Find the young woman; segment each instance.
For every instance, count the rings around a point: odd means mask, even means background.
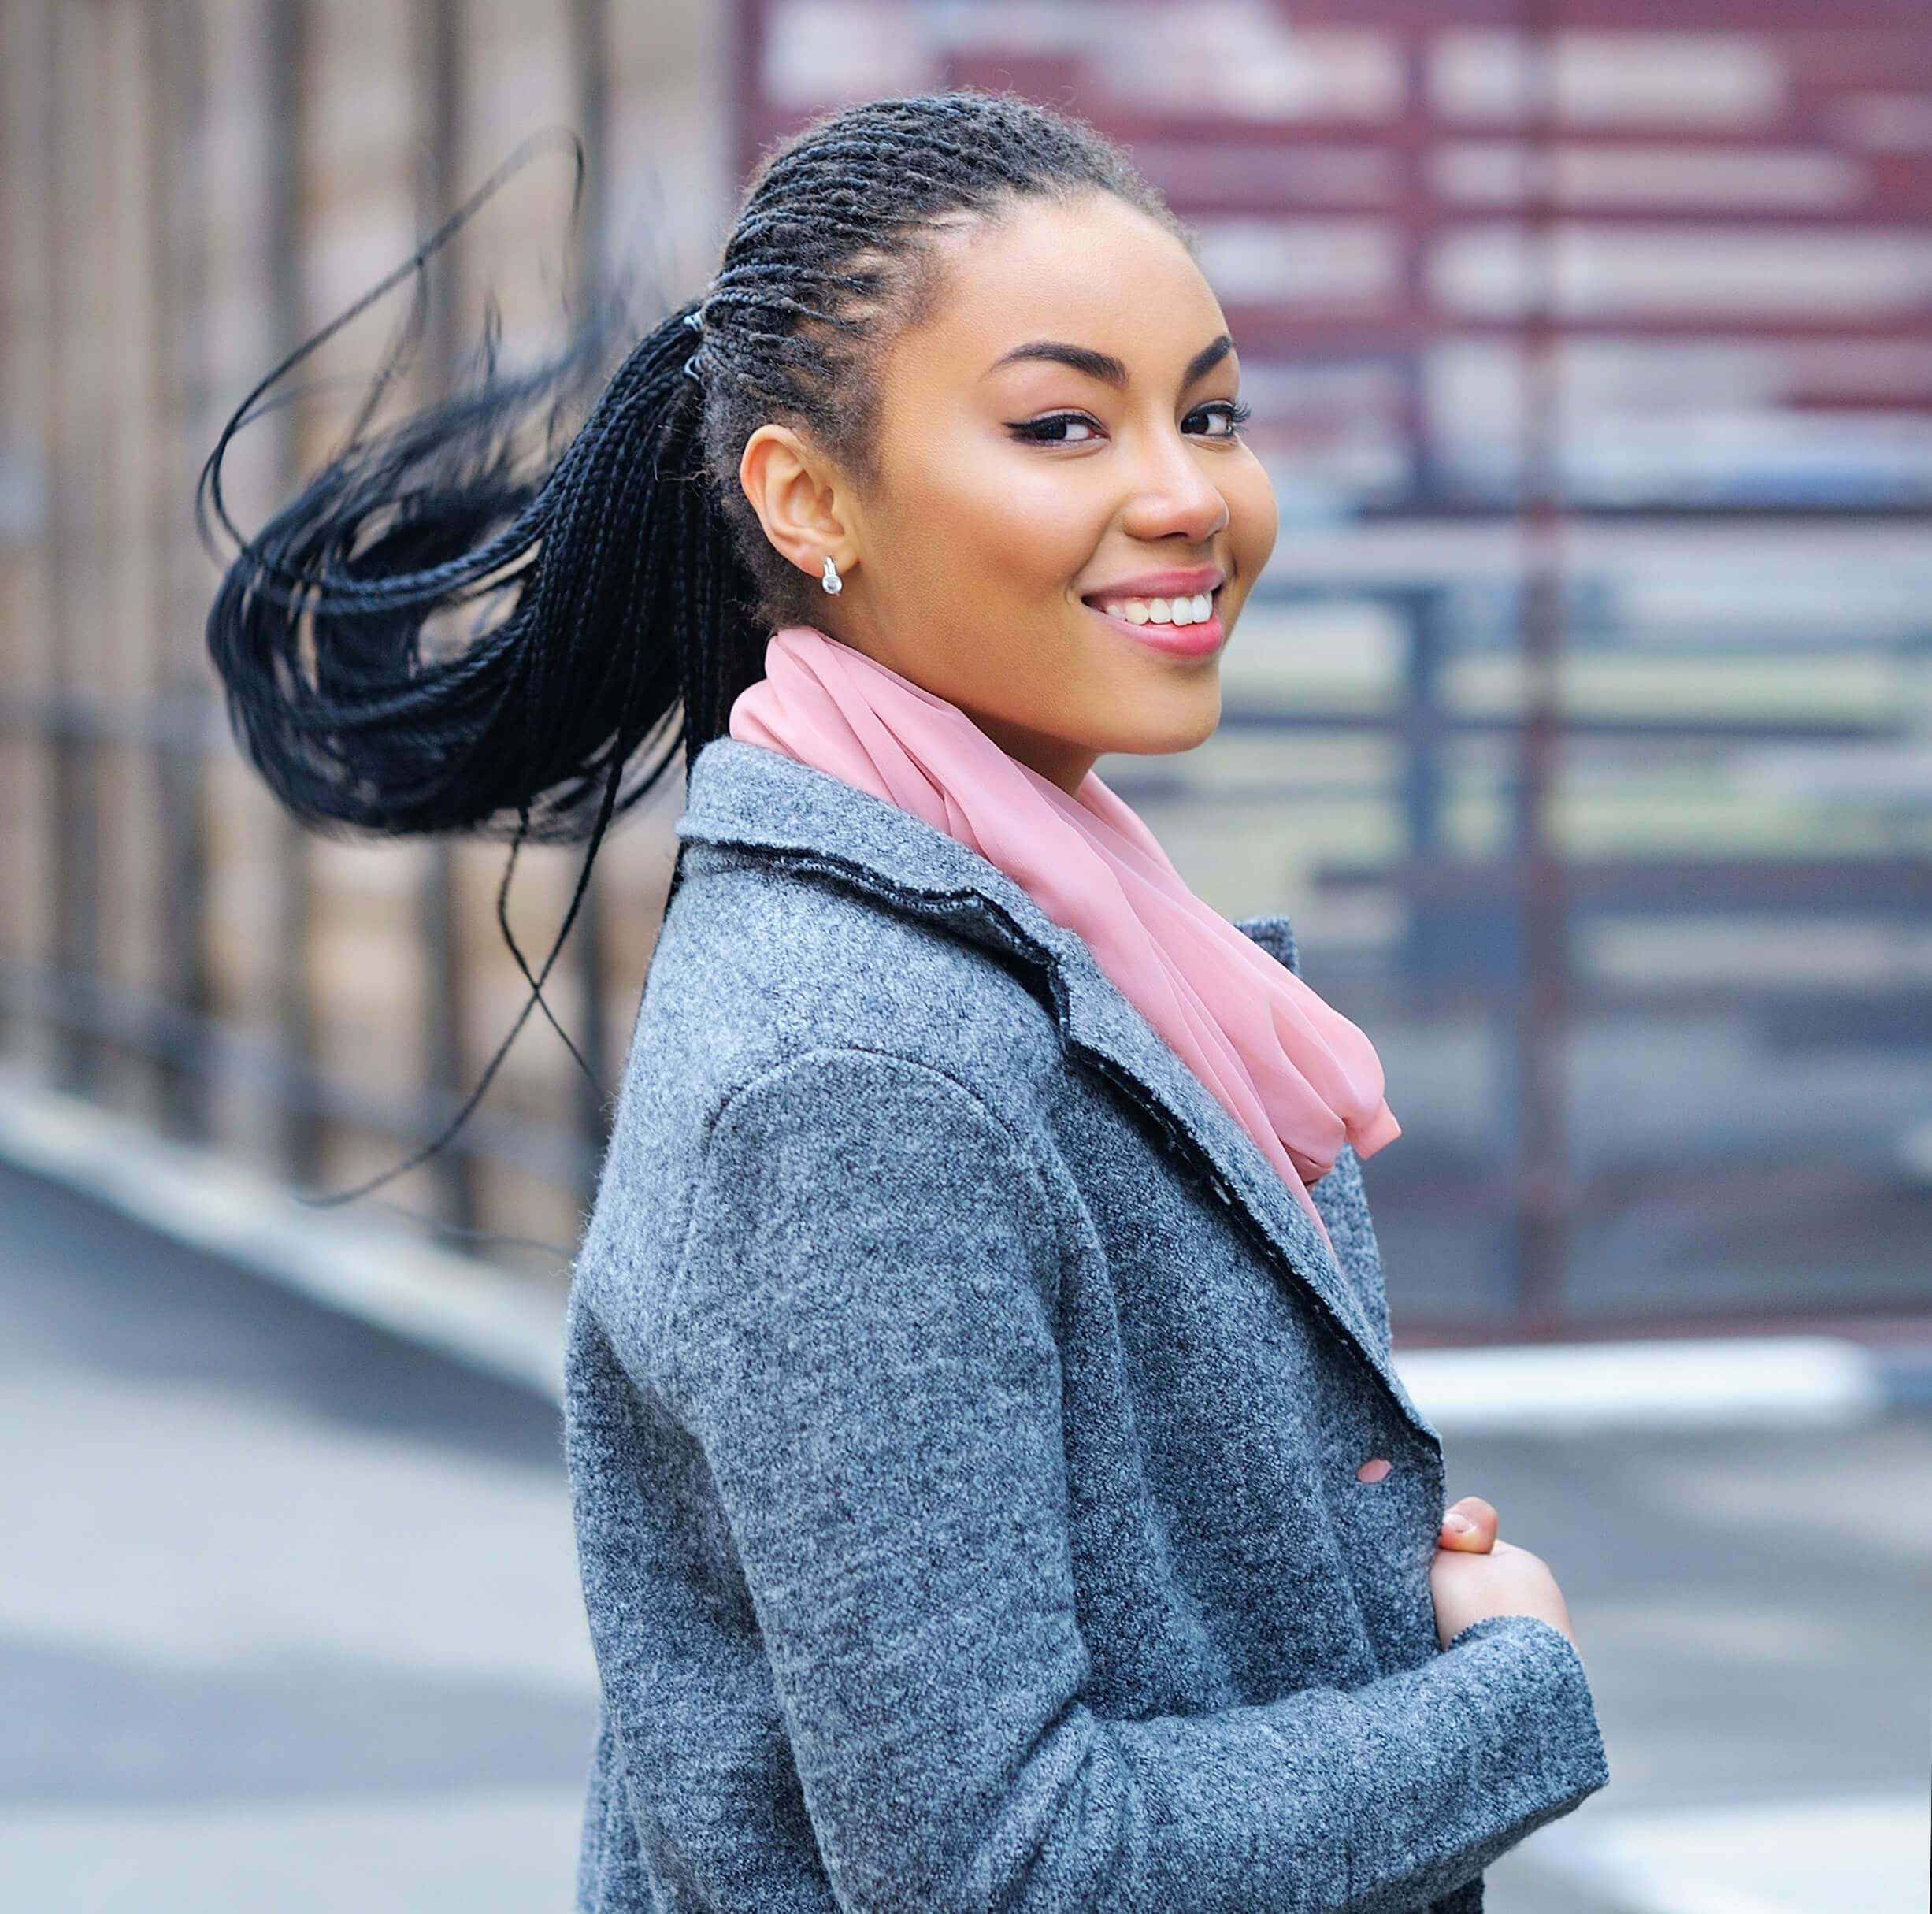
[[[388,831],[477,828],[512,810],[521,828],[591,837],[662,772],[621,793],[625,760],[675,714],[689,773],[677,863],[568,1307],[567,1454],[601,1701],[577,1886],[580,1910],[1477,1910],[1487,1864],[1608,1780],[1591,1694],[1556,1581],[1474,1497],[1444,1517],[1441,1443],[1398,1378],[1359,1160],[1398,1135],[1372,1045],[1303,981],[1285,918],[1222,919],[1192,896],[1136,814],[1092,773],[1099,755],[1187,751],[1218,722],[1218,662],[1277,535],[1269,483],[1241,436],[1237,355],[1184,228],[1116,147],[1081,122],[1006,96],[966,91],[865,103],[821,119],[766,156],[707,288],[636,345],[547,479],[520,485],[473,447],[527,391],[433,414],[403,443],[339,462],[239,559],[210,623],[244,741],[291,809]],[[520,563],[513,614],[464,647],[425,656],[422,624]]]

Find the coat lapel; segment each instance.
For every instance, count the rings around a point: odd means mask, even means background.
[[[727,735],[708,742],[690,768],[686,812],[675,827],[681,847],[671,892],[681,880],[682,845],[695,841],[737,847],[832,872],[892,903],[1029,959],[1046,972],[1062,1035],[1124,1095],[1151,1115],[1179,1154],[1202,1172],[1216,1200],[1238,1214],[1290,1278],[1307,1290],[1381,1383],[1404,1417],[1434,1446],[1437,1434],[1413,1404],[1350,1281],[1262,1151],[1100,968],[1084,938],[1047,918],[1022,887],[986,859],[914,815],[808,765]],[[1237,925],[1291,969],[1295,946],[1287,918],[1237,919]]]

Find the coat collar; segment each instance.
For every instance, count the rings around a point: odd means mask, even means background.
[[[944,921],[958,933],[1024,957],[1046,973],[1062,1039],[1150,1114],[1223,1204],[1240,1212],[1293,1279],[1307,1289],[1381,1382],[1402,1413],[1433,1446],[1437,1434],[1415,1406],[1366,1315],[1360,1295],[1259,1147],[1099,967],[1085,939],[1046,917],[1025,888],[987,859],[907,811],[783,754],[725,734],[706,743],[688,769],[686,810],[674,828],[681,844],[671,894],[681,880],[683,845],[695,842],[732,847],[833,874],[900,910]],[[1279,914],[1234,920],[1237,927],[1291,969],[1296,966],[1290,921]]]

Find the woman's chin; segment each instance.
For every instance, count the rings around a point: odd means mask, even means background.
[[[1222,703],[1218,676],[1207,678],[1198,695],[1177,696],[1170,686],[1166,696],[1122,714],[1120,725],[1113,729],[1108,742],[1099,747],[1102,755],[1166,755],[1194,749],[1214,734],[1220,722]]]

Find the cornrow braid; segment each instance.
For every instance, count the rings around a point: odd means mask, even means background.
[[[434,250],[494,192],[516,155],[400,269],[271,371],[225,425],[197,484],[196,523],[212,551],[211,512],[237,547],[213,601],[205,634],[238,743],[283,807],[318,833],[509,836],[512,845],[497,917],[533,997],[443,1135],[345,1200],[414,1166],[453,1135],[492,1079],[563,945],[606,829],[657,785],[682,747],[687,772],[705,744],[724,733],[736,695],[762,675],[766,640],[778,625],[810,621],[816,582],[773,548],[736,478],[744,445],[760,425],[778,420],[810,436],[862,486],[875,482],[881,365],[894,338],[930,313],[947,262],[942,242],[1031,198],[1062,202],[1106,191],[1143,210],[1194,250],[1196,241],[1116,144],[1080,120],[1005,93],[962,89],[862,102],[819,116],[769,150],[752,172],[710,286],[666,314],[631,347],[560,455],[549,451],[566,406],[594,380],[623,323],[621,300],[599,295],[557,358],[517,378],[498,371],[494,331],[486,334],[479,381],[376,434],[363,428],[391,368],[386,364],[346,445],[250,540],[236,531],[221,500],[221,458],[265,388]],[[510,931],[503,901],[518,848],[530,841],[587,844],[571,903],[540,972],[532,976]],[[533,471],[525,422],[546,419]]]

